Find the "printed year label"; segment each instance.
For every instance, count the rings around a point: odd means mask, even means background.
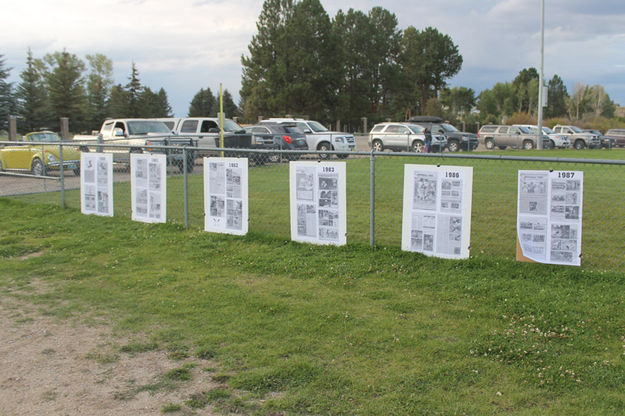
[[[575,172],[558,172],[558,178],[560,178],[569,179],[574,178]]]
[[[458,178],[460,177],[460,173],[458,172],[445,172],[445,176],[448,178]]]
[[[334,168],[335,167],[323,167],[322,170],[324,172],[329,172],[331,173],[335,171]]]

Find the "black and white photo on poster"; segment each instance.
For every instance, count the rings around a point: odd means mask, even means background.
[[[226,224],[227,228],[231,229],[240,230],[242,227],[242,201],[234,199],[227,199],[226,204],[227,221]]]
[[[98,203],[97,210],[98,212],[105,213],[109,211],[109,196],[107,191],[105,190],[98,190],[97,195],[97,205]]]
[[[224,176],[225,168],[225,163],[223,162],[209,161],[209,173],[210,193],[213,195],[221,195],[225,194],[225,180]]]
[[[413,209],[428,210],[436,210],[436,205],[438,190],[438,177],[437,172],[414,171]]]
[[[317,237],[317,224],[316,220],[317,214],[316,208],[314,204],[305,203],[297,204],[297,232],[299,236],[312,237]]]
[[[319,227],[319,238],[322,240],[334,241],[338,241],[339,237],[339,232],[337,228],[336,228]]]
[[[529,253],[535,258],[541,260],[545,260],[546,250],[546,240],[545,240],[547,221],[545,217],[527,216],[519,217],[519,241],[524,252]]]
[[[151,191],[161,191],[161,179],[162,173],[161,164],[158,159],[150,159],[148,163],[148,169],[149,179],[148,177],[149,189]]]
[[[463,181],[460,179],[455,179],[443,178],[441,182],[441,197],[440,208],[441,212],[452,213],[461,213],[462,209],[462,203]]]
[[[133,171],[135,180],[135,184],[140,187],[147,187],[148,182],[148,170],[147,166],[148,162],[147,158],[135,158],[134,170]]]
[[[161,217],[162,203],[161,198],[161,194],[157,192],[149,192],[149,217],[155,219],[160,219]],[[159,184],[160,186],[160,181]]]
[[[235,198],[239,199],[242,197],[241,186],[242,168],[226,168],[226,196],[229,198]]]
[[[138,189],[135,193],[136,198],[135,203],[135,210],[138,215],[141,216],[147,217],[148,213],[148,191],[145,187],[141,189]]]
[[[337,210],[319,209],[318,213],[319,215],[319,224],[320,226],[336,228],[338,229],[339,225],[339,214]]]
[[[519,184],[519,212],[522,214],[545,215],[547,214],[548,204],[547,192],[548,172],[536,171],[538,172],[526,171],[520,175]]]
[[[296,199],[302,201],[313,201],[314,197],[314,189],[316,169],[313,167],[297,167],[295,175],[296,175]]]
[[[223,218],[225,213],[225,199],[217,195],[210,195],[210,216]]]
[[[103,186],[105,186],[108,182],[109,173],[108,168],[108,164],[106,158],[102,157],[98,157],[97,164],[97,179],[98,185]]]
[[[459,255],[461,250],[462,224],[462,219],[460,216],[448,215],[442,215],[438,215],[437,234],[436,242],[437,246],[437,252],[452,255]]]
[[[96,195],[97,193],[96,189],[96,185],[90,184],[84,186],[83,195],[85,207],[86,211],[97,211],[96,199]]]
[[[320,191],[323,190],[338,190],[338,174],[319,174],[318,179],[319,177],[319,187]]]

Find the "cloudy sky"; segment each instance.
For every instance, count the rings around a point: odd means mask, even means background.
[[[6,67],[12,68],[10,81],[19,82],[19,72],[23,69],[28,47],[38,59],[48,53],[65,49],[85,60],[87,54],[102,53],[113,61],[115,83],[127,84],[132,62],[136,63],[142,83],[155,90],[164,87],[177,116],[186,115],[190,101],[198,89],[209,87],[216,93],[221,82],[236,98],[240,89],[241,69],[240,60],[256,31],[256,22],[262,7],[262,0],[29,0],[7,1],[2,6],[4,18],[0,30],[0,55],[4,55]],[[396,14],[401,29],[411,25],[419,29],[431,26],[452,37],[464,59],[462,70],[448,84],[473,88],[477,93],[499,82],[511,81],[521,69],[532,66],[539,68],[540,24],[540,0],[415,0],[408,3],[398,0],[353,0],[349,2],[320,0],[331,18],[340,10],[354,9],[366,12],[378,5]],[[602,85],[616,103],[625,106],[625,0],[545,0],[545,53],[544,72],[546,80],[557,74],[563,78],[571,94],[577,83]]]

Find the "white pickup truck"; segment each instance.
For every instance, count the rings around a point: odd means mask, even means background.
[[[111,119],[104,121],[99,133],[95,135],[75,135],[72,140],[86,145],[80,148],[81,151],[94,151],[94,146],[101,143],[108,145],[118,145],[123,146],[118,148],[107,146],[103,150],[114,154],[114,158],[117,162],[129,160],[129,153],[139,153],[153,150],[147,146],[181,146],[197,147],[197,141],[192,138],[182,138],[176,135],[161,121],[146,119]],[[154,152],[164,153],[168,154],[168,161],[183,170],[183,158],[181,150],[172,149],[154,150]],[[195,151],[190,151],[187,157],[187,171],[193,171],[193,161],[196,156]]]

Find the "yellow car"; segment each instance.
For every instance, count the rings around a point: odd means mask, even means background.
[[[43,175],[48,170],[59,169],[60,165],[60,148],[59,144],[61,140],[57,134],[49,131],[27,133],[22,141],[29,142],[28,144],[22,144],[10,145],[0,148],[0,171],[7,170],[26,170],[37,176]],[[77,148],[69,146],[63,146],[63,165],[65,169],[71,169],[75,175],[80,175],[80,153]]]

